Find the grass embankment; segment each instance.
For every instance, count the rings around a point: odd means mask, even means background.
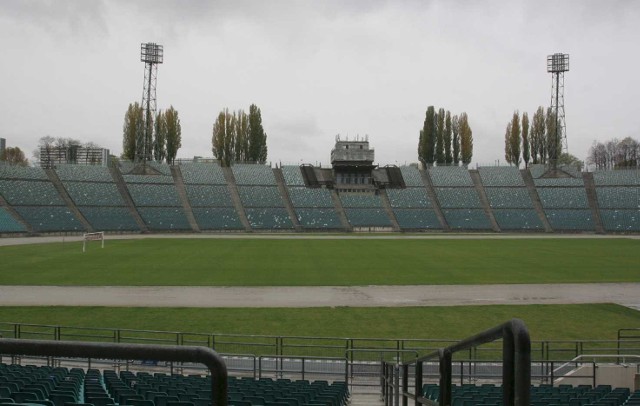
[[[278,286],[353,285],[485,284],[496,283],[546,283],[639,282],[638,257],[640,240],[612,239],[552,239],[438,240],[383,239],[379,240],[359,239],[316,240],[294,239],[278,240],[262,239],[142,239],[107,241],[105,250],[93,243],[83,255],[80,242],[0,247],[0,285],[107,285],[130,286],[154,285],[165,286]]]

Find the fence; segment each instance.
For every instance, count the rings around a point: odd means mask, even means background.
[[[397,360],[413,352],[423,355],[459,342],[453,339],[397,339],[285,336],[227,334],[214,334],[152,330],[117,329],[0,322],[0,335],[10,338],[83,341],[122,343],[145,343],[152,344],[205,346],[227,354],[254,354],[258,356],[280,356],[343,357],[348,350],[349,361],[367,361],[378,362],[385,357],[395,356]],[[622,353],[632,355],[640,355],[640,329],[623,329],[618,332],[619,340],[554,340],[532,341],[531,346],[532,359],[540,361],[567,360],[582,355],[610,353]],[[453,356],[453,361],[470,360],[494,360],[500,358],[502,349],[498,343],[481,346],[474,346]]]

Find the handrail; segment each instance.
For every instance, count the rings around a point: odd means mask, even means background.
[[[440,390],[439,405],[444,406],[452,404],[452,393],[451,389],[452,373],[452,353],[467,349],[503,338],[503,405],[529,406],[530,395],[529,390],[531,382],[531,345],[529,333],[524,323],[518,319],[513,319],[505,323],[463,340],[455,344],[419,358],[415,362],[415,390],[412,397],[416,406],[423,404],[430,404],[429,400],[421,396],[422,386],[423,363],[434,358],[439,358],[440,380]],[[406,373],[403,377],[403,388],[407,387],[408,377]],[[408,391],[404,391],[403,396],[407,397]]]
[[[640,338],[640,328],[622,328],[617,330],[617,350],[618,354],[620,353],[621,349],[621,348],[620,344],[623,338],[628,338],[635,339]],[[635,335],[623,337],[623,332],[627,332],[629,331],[638,332],[638,335]]]
[[[227,371],[225,362],[215,351],[206,347],[132,344],[102,343],[66,341],[7,339],[2,338],[0,342],[0,354],[24,355],[29,356],[52,356],[78,358],[88,358],[154,360],[172,362],[188,362],[201,363],[207,366],[211,373],[211,390],[212,406],[227,406]]]
[[[578,356],[577,356],[571,360],[566,362],[555,369],[554,368],[554,372],[558,371],[561,369],[566,367],[575,362],[580,362],[583,358],[586,359],[609,358],[614,358],[619,360],[622,359],[623,364],[627,358],[635,359],[640,360],[640,355],[611,354],[607,355],[608,354],[583,354]]]

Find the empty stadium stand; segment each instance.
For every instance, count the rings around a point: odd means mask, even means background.
[[[14,218],[7,208],[3,207],[0,207],[0,232],[7,233],[21,233],[27,231],[26,227]]]
[[[47,176],[44,170],[36,168],[0,165],[0,192],[6,204],[11,206],[15,212],[31,227],[34,232],[81,232],[87,230],[67,206],[56,188]],[[12,232],[15,228],[15,224],[5,222],[9,228],[0,230],[0,232]]]
[[[531,387],[530,394],[531,405],[536,406],[565,405],[578,405],[609,406],[636,405],[636,399],[640,400],[640,391],[632,392],[627,388],[613,388],[608,385],[599,385],[595,387],[588,385],[573,386],[566,384],[556,386],[548,384]],[[502,386],[491,384],[476,385],[472,384],[452,385],[452,405],[497,405],[502,404]],[[440,387],[436,384],[425,384],[422,391],[425,398],[438,402],[440,395]]]
[[[217,164],[192,163],[179,165],[179,176],[177,170],[174,171],[174,177],[177,181],[181,175],[184,190],[183,205],[186,212],[190,209],[198,229],[203,231],[220,230],[245,230],[235,208],[223,169]]]
[[[544,230],[544,226],[535,210],[531,197],[519,170],[515,167],[481,167],[477,172],[482,181],[489,206],[494,217],[501,230]]]
[[[492,225],[482,205],[478,194],[470,174],[464,167],[433,167],[428,169],[427,173],[431,181],[444,216],[449,227],[453,230],[492,230]]]
[[[208,406],[212,403],[211,376],[191,375],[122,371],[74,368],[9,364],[0,364],[0,404],[5,405],[24,404],[50,406],[81,405],[106,406],[111,405],[152,406]],[[269,378],[229,377],[227,389],[227,404],[231,406],[256,405],[271,406],[290,405],[323,405],[342,406],[348,403],[350,394],[345,382],[336,382],[281,379],[275,380]]]
[[[479,231],[614,232],[640,232],[640,170],[599,171],[592,173],[581,173],[563,167],[564,178],[546,178],[544,166],[534,165],[525,170],[509,167],[481,167],[476,171],[458,167],[430,167],[423,171],[414,166],[394,167],[395,173],[406,187],[359,185],[341,190],[333,189],[331,184],[308,187],[304,169],[313,167],[284,166],[277,168],[253,164],[240,164],[224,169],[216,163],[183,163],[173,168],[165,164],[149,163],[155,174],[135,175],[130,173],[134,166],[131,162],[123,161],[111,167],[62,165],[50,170],[0,165],[0,205],[3,209],[0,233],[76,233],[89,231],[126,232],[173,231],[187,232],[212,231],[311,231],[316,230],[355,231]]]
[[[360,193],[362,192],[350,193],[346,192],[338,194],[339,196],[347,218],[352,227],[373,228],[392,228],[392,223],[383,206],[380,196],[370,193]]]
[[[536,184],[539,197],[547,218],[552,227],[556,231],[595,231],[595,226],[592,212],[589,205],[583,179],[568,178],[552,179],[537,179],[533,178]]]
[[[159,173],[158,175],[141,175],[123,174],[122,176],[129,194],[140,216],[150,231],[193,231],[187,217],[169,166],[165,164],[151,164]]]
[[[593,172],[594,191],[596,196],[598,210],[600,215],[604,231],[609,232],[636,232],[640,231],[640,170],[635,170],[600,171]]]
[[[201,231],[193,213],[191,205],[187,195],[184,182],[181,171],[179,166],[171,166],[171,172],[178,194],[181,203],[188,222],[192,231],[197,232]]]
[[[407,187],[403,189],[389,189],[385,191],[387,195],[392,209],[400,229],[409,230],[438,230],[442,228],[432,202],[424,185],[420,174],[418,168],[411,166],[400,167],[403,178]]]
[[[284,166],[281,168],[284,182],[282,188],[291,205],[295,218],[300,226],[304,229],[338,230],[343,227],[333,202],[330,190],[325,188],[306,188],[300,167],[294,166]]]
[[[87,222],[87,231],[136,231],[140,230],[132,217],[120,192],[108,168],[100,166],[60,165],[54,170],[46,170],[52,184],[57,186],[59,193],[67,203],[67,207],[71,210],[75,207],[78,211],[73,213],[79,220]]]
[[[501,232],[500,227],[497,222],[492,211],[484,188],[482,184],[482,180],[477,170],[470,170],[469,173],[471,177],[474,184],[475,189],[480,200],[485,215],[489,220],[492,230],[496,232]]]

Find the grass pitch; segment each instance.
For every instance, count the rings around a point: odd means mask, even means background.
[[[459,284],[532,283],[639,282],[638,257],[640,240],[623,239],[317,239],[163,239],[107,240],[105,250],[93,243],[83,255],[80,242],[0,247],[0,285],[18,285],[217,286],[318,286]]]

